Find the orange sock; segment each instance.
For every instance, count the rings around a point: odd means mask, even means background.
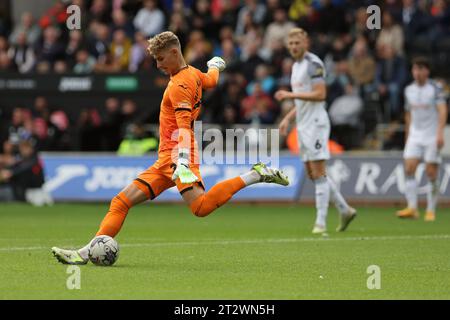
[[[115,237],[120,230],[127,215],[128,211],[132,206],[130,201],[123,192],[121,192],[112,199],[109,210],[102,222],[96,236],[101,235],[107,235],[113,237]]]
[[[213,211],[221,206],[228,201],[237,192],[246,186],[241,177],[236,177],[231,179],[223,181],[215,185],[206,193],[194,200],[194,201],[190,206],[191,210],[196,216],[200,217],[204,217],[208,215]]]

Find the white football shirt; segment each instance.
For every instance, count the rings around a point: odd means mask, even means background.
[[[325,81],[325,69],[324,64],[320,58],[314,54],[306,52],[302,60],[297,61],[293,64],[291,78],[291,86],[294,93],[305,92],[312,92],[312,86],[316,83]],[[327,112],[325,108],[325,101],[307,101],[299,99],[293,99],[296,107],[296,119],[298,128],[306,128],[315,124],[320,124],[329,123],[329,120]]]
[[[411,119],[408,139],[411,139],[415,141],[427,141],[434,142],[436,138],[439,119],[437,105],[445,103],[445,95],[441,86],[433,80],[428,80],[423,86],[419,86],[415,81],[405,88],[405,110],[410,111]]]

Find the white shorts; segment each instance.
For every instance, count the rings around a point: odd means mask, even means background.
[[[300,156],[304,162],[309,161],[328,160],[330,157],[329,151],[328,144],[330,133],[330,124],[328,120],[325,120],[319,123],[315,123],[307,127],[297,127],[299,147],[300,147]]]
[[[404,159],[418,159],[422,160],[426,163],[441,163],[442,159],[441,158],[440,151],[437,147],[437,145],[435,142],[433,143],[422,142],[415,140],[408,139],[406,143],[403,155]]]

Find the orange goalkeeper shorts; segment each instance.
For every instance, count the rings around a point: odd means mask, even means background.
[[[172,176],[176,166],[173,162],[170,156],[167,157],[159,158],[151,167],[139,174],[137,178],[133,182],[138,188],[146,194],[148,198],[152,200],[167,189],[176,186],[180,193],[180,194],[193,189],[194,185],[198,184],[201,188],[205,189],[203,180],[200,174],[199,165],[190,165],[191,170],[198,178],[197,182],[186,184],[181,183],[179,178],[175,181],[172,180]]]

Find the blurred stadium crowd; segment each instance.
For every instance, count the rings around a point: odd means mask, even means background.
[[[397,0],[375,1],[347,0],[160,0],[70,0],[58,1],[41,16],[35,16],[30,12],[24,12],[19,23],[9,25],[0,20],[0,72],[76,74],[117,73],[157,73],[154,61],[146,54],[147,38],[165,30],[171,30],[180,37],[186,60],[189,64],[206,71],[206,62],[214,55],[222,56],[229,65],[218,88],[205,94],[206,109],[201,116],[204,121],[226,125],[242,124],[259,125],[275,125],[292,105],[292,100],[277,104],[272,95],[277,89],[289,88],[290,72],[293,62],[284,45],[284,37],[292,27],[299,26],[307,30],[311,37],[310,50],[323,59],[326,65],[328,90],[327,104],[333,126],[333,138],[347,149],[361,148],[363,139],[380,123],[390,124],[394,127],[401,123],[403,108],[403,88],[411,80],[409,71],[411,56],[426,55],[432,62],[435,73],[443,82],[450,77],[450,2],[445,0]],[[63,110],[56,110],[49,103],[48,96],[37,97],[33,105],[15,108],[10,114],[3,114],[1,140],[3,153],[11,152],[11,145],[17,145],[19,141],[33,137],[39,150],[115,151],[126,136],[139,139],[146,136],[142,126],[142,115],[131,94],[125,101],[112,96],[105,100],[105,104],[89,110],[81,106],[77,117],[68,116]],[[69,31],[66,26],[66,7],[72,4],[79,5],[82,13],[82,29]],[[373,3],[381,7],[381,30],[367,29],[367,7]],[[403,141],[396,141],[392,132],[391,148],[399,147]]]

